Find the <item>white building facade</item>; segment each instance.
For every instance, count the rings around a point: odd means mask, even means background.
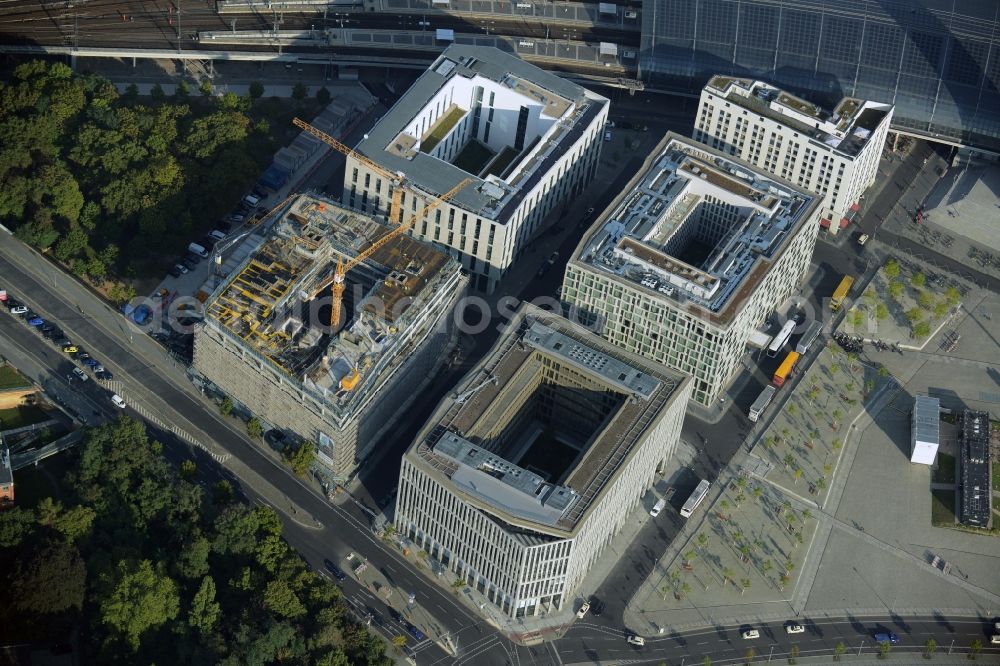
[[[821,196],[820,225],[834,233],[848,226],[858,216],[863,194],[875,181],[879,159],[892,121],[893,109],[891,105],[845,97],[832,113],[763,82],[715,75],[702,90],[693,136],[697,140],[739,158]]]
[[[596,171],[609,104],[607,99],[493,48],[453,45],[419,78],[355,149],[364,159],[349,155],[345,172],[344,203],[359,210],[389,217],[396,199],[405,220],[466,178],[473,181],[449,200],[415,222],[410,233],[418,238],[447,246],[471,275],[472,287],[491,293],[504,272],[571,198],[581,193]],[[403,192],[394,191],[401,177]]]
[[[781,304],[796,293],[808,269],[817,236],[818,201],[815,196],[702,144],[668,133],[623,192],[595,221],[567,264],[561,299],[571,307],[570,315],[620,347],[694,378],[692,399],[704,405],[712,404],[740,369],[749,341]]]
[[[546,614],[567,607],[587,573],[652,484],[656,473],[675,454],[691,386],[690,380],[674,376],[616,350],[595,336],[569,330],[554,317],[527,305],[520,310],[520,333],[503,337],[483,363],[462,381],[453,395],[461,396],[480,385],[485,372],[511,381],[492,383],[466,402],[447,398],[403,458],[396,510],[396,528],[481,595],[507,618]],[[611,396],[624,389],[632,395],[614,397],[612,409],[599,419],[601,427],[563,475],[548,479],[508,459],[481,427],[494,423],[509,401],[504,399],[536,371],[541,386],[561,383],[569,395],[574,388],[594,389]],[[629,375],[628,386],[609,381],[602,368]],[[480,411],[469,419],[461,411]]]

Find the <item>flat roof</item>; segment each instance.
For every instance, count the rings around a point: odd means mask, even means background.
[[[731,103],[787,126],[847,156],[856,156],[866,144],[874,131],[892,110],[892,106],[845,96],[832,112],[760,80],[722,76],[714,76],[705,87]]]
[[[408,329],[422,321],[422,307],[440,291],[454,288],[460,268],[457,262],[431,245],[404,234],[377,250],[372,256],[348,272],[342,312],[348,318],[342,330],[334,331],[319,317],[329,310],[312,306],[311,295],[332,276],[338,260],[349,261],[390,231],[389,227],[371,217],[343,207],[337,202],[310,195],[299,195],[282,213],[269,232],[216,290],[205,305],[205,319],[287,375],[331,398],[331,403],[345,408],[387,371],[394,367],[409,341]],[[329,292],[318,295],[328,303]]]
[[[442,195],[466,178],[473,177],[473,183],[452,197],[449,203],[505,223],[509,200],[528,190],[546,169],[546,164],[559,156],[557,147],[573,142],[608,100],[581,87],[496,48],[454,44],[446,49],[366,135],[355,150],[389,171],[404,174],[409,185],[432,195]],[[437,93],[456,77],[472,79],[478,76],[499,84],[542,107],[545,114],[560,120],[537,149],[526,150],[521,159],[533,158],[516,170],[509,181],[493,174],[481,179],[448,162],[417,149],[420,139],[405,131],[409,123],[429,105]]]
[[[922,395],[916,395],[913,410],[913,422],[914,426],[912,434],[915,441],[930,444],[938,445],[940,441],[940,402],[939,398]]]
[[[990,425],[988,412],[983,411],[965,410],[962,415],[961,434],[961,523],[987,528],[991,520],[991,482],[989,445],[990,441]]]
[[[9,450],[3,442],[2,438],[0,438],[0,485],[8,485],[13,483],[13,475],[10,460],[10,455]]]
[[[577,248],[572,260],[654,293],[658,297],[698,308],[716,323],[727,323],[804,225],[811,223],[818,200],[814,194],[767,174],[760,169],[687,138],[669,132],[647,158],[643,166],[618,198],[598,217]],[[704,224],[701,215],[714,219],[733,211],[728,229],[715,235],[705,257],[697,261],[679,255]]]
[[[510,524],[561,536],[573,531],[624,462],[644,440],[647,428],[656,424],[656,418],[676,395],[685,378],[656,364],[632,355],[577,327],[561,317],[527,304],[521,307],[495,346],[440,405],[419,435],[407,455],[446,476],[452,485]],[[506,409],[505,397],[529,389],[553,362],[582,376],[603,391],[620,395],[620,404],[609,413],[569,469],[563,484],[557,484],[480,446],[475,441],[481,431],[495,432],[503,426],[494,419]]]

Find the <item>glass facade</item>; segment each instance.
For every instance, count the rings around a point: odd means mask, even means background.
[[[896,105],[893,126],[989,150],[1000,152],[1000,2],[994,0],[701,0],[652,0],[644,4],[640,74],[650,87],[697,93],[713,74],[758,78],[831,108],[845,95]]]

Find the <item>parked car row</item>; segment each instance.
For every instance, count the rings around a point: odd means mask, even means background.
[[[82,350],[65,336],[61,328],[32,311],[24,304],[8,296],[3,302],[11,314],[19,316],[31,327],[38,331],[42,336],[69,356],[79,362],[93,373],[97,379],[107,381],[113,379],[113,374],[89,354]],[[86,382],[90,377],[79,367],[75,367],[72,375],[67,375],[67,379],[71,381],[75,378]]]

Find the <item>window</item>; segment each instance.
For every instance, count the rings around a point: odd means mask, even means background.
[[[358,179],[358,175],[359,173],[358,168],[353,168],[352,175],[352,183],[357,183]]]

